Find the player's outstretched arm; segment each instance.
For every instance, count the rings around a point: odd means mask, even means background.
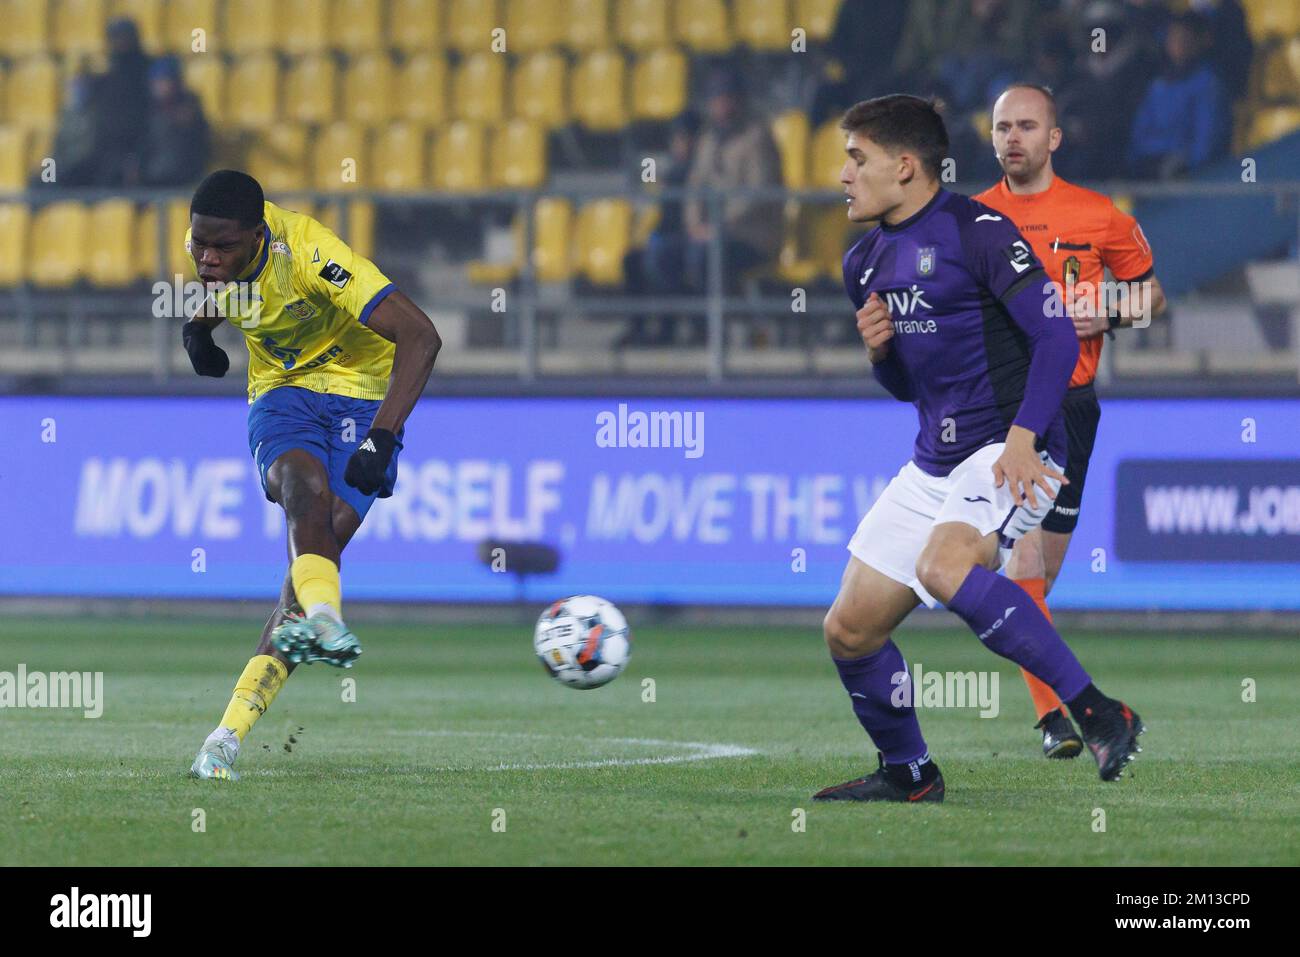
[[[350,459],[345,474],[345,481],[365,494],[372,494],[380,488],[395,447],[396,437],[427,383],[441,345],[441,340],[432,322],[425,313],[400,291],[395,290],[382,300],[369,317],[367,324],[372,331],[395,344],[394,360],[387,394],[375,415],[367,439]]]

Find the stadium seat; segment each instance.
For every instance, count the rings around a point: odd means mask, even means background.
[[[783,50],[788,52],[792,41],[789,19],[789,8],[787,0],[734,0],[733,10],[736,39],[754,50],[771,51]]]
[[[564,0],[505,0],[506,5],[505,22],[508,52],[512,54],[526,54],[553,47],[559,42],[563,25],[562,8]]]
[[[86,274],[91,284],[106,288],[118,288],[132,284],[136,278],[134,246],[137,236],[135,226],[136,213],[134,204],[131,200],[111,199],[90,206],[87,230],[87,246],[84,253]]]
[[[571,230],[573,215],[572,204],[567,198],[547,197],[538,200],[534,208],[534,240],[532,256],[536,279],[540,282],[566,282],[572,278]]]
[[[291,63],[285,75],[284,116],[291,121],[317,125],[327,123],[337,116],[337,81],[335,60],[328,54],[307,55]]]
[[[30,169],[28,165],[28,132],[25,127],[14,125],[0,125],[0,191],[24,191]]]
[[[801,27],[807,32],[808,41],[825,41],[832,35],[837,18],[843,0],[795,0],[794,21],[790,27]]]
[[[193,53],[194,31],[200,29],[204,30],[206,52],[210,54],[225,50],[227,45],[219,35],[218,10],[216,0],[166,0],[163,16],[163,47],[170,52]]]
[[[687,102],[688,73],[686,56],[677,48],[669,47],[654,50],[638,58],[633,68],[632,81],[632,116],[634,120],[667,121],[681,113]]]
[[[669,0],[616,0],[615,13],[616,35],[618,42],[633,50],[645,50],[671,43],[672,35],[670,28]]]
[[[776,278],[792,287],[803,287],[817,279],[822,266],[812,258],[807,237],[810,209],[793,200],[785,203],[783,212],[785,227],[784,237],[775,270]]]
[[[443,37],[440,14],[442,5],[438,0],[389,0],[386,44],[406,54],[427,54],[441,49]]]
[[[446,59],[439,53],[424,53],[409,58],[397,74],[396,83],[396,101],[398,114],[401,118],[429,125],[435,125],[444,121],[446,117],[447,83]]]
[[[197,276],[192,256],[185,246],[185,237],[190,225],[189,200],[182,198],[177,198],[166,202],[166,255],[168,271],[164,278],[170,281],[178,274],[182,276],[184,281],[196,280]]]
[[[611,42],[609,0],[569,0],[567,15],[563,31],[564,44],[570,49],[576,51],[589,51],[609,46]]]
[[[351,55],[383,50],[386,46],[383,19],[383,6],[379,0],[331,0],[328,17],[329,29],[329,45]]]
[[[619,199],[604,199],[587,203],[580,211],[574,228],[575,240],[575,271],[596,286],[623,286],[623,259],[630,245],[633,215],[630,202]]]
[[[347,119],[376,127],[394,118],[395,98],[392,60],[386,52],[376,52],[362,55],[353,60],[344,78],[342,112]]]
[[[209,123],[215,125],[224,121],[224,92],[226,80],[226,66],[221,56],[205,54],[182,54],[181,58],[185,83],[200,99],[204,113]]]
[[[267,193],[289,191],[303,186],[305,170],[307,166],[307,148],[308,140],[305,125],[281,122],[270,125],[258,131],[248,154],[248,172],[257,179]]]
[[[729,23],[727,3],[723,0],[675,0],[673,19],[676,40],[689,48],[692,52],[714,54],[730,50],[734,43]]]
[[[279,52],[292,56],[301,56],[325,53],[332,46],[330,32],[331,24],[328,0],[277,0],[273,5],[279,8],[278,21],[283,32],[275,46]],[[264,10],[273,4],[261,3],[260,7]]]
[[[452,100],[455,118],[483,123],[496,123],[505,117],[505,77],[506,59],[502,55],[488,52],[471,54],[465,57],[455,72],[452,84]]]
[[[164,0],[113,0],[109,14],[111,18],[126,17],[131,19],[136,23],[144,50],[151,55],[157,55],[165,49],[164,38]]]
[[[33,284],[42,287],[63,287],[73,285],[83,277],[85,268],[84,254],[88,217],[85,205],[74,201],[59,201],[41,208],[33,217],[31,232],[31,253],[29,277]]]
[[[158,226],[158,215],[156,207],[152,204],[145,204],[138,210],[135,220],[133,259],[135,278],[153,283],[161,279],[170,280],[159,267],[158,261],[159,239],[157,232]]]
[[[614,50],[598,50],[580,58],[571,76],[572,111],[574,119],[592,131],[616,131],[625,125],[627,117],[625,102],[625,66],[623,56]]]
[[[1,203],[0,208],[0,288],[12,288],[26,281],[28,263],[30,214],[28,206],[24,203]]]
[[[444,126],[437,131],[434,142],[432,168],[432,182],[435,189],[451,192],[469,192],[481,190],[485,187],[485,168],[484,131],[480,124],[468,121],[458,120]]]
[[[807,185],[810,129],[808,116],[802,110],[789,110],[780,114],[772,121],[771,130],[781,156],[782,178],[783,184],[789,189],[803,189]]]
[[[1258,109],[1252,122],[1248,144],[1252,148],[1272,141],[1300,129],[1300,106],[1281,106]]]
[[[569,120],[566,85],[566,64],[563,56],[553,51],[544,51],[522,58],[513,69],[510,79],[510,102],[516,117],[540,123],[549,130],[567,124]]]
[[[1287,41],[1264,54],[1260,54],[1260,92],[1263,98],[1270,101],[1296,102],[1300,100],[1300,37]]]
[[[318,134],[311,148],[312,180],[316,189],[324,191],[344,191],[354,189],[359,185],[370,185],[375,181],[374,171],[370,165],[369,137],[366,128],[361,123],[338,121],[323,128]],[[355,181],[345,181],[343,177],[345,170],[344,164],[348,159],[355,162]]]
[[[813,135],[809,157],[807,183],[818,188],[835,188],[839,181],[840,172],[846,159],[846,155],[844,151],[846,135],[839,127],[837,119],[831,119],[822,124]]]
[[[280,3],[268,3],[264,0],[225,0],[221,5],[223,25],[219,45],[221,52],[241,56],[273,52],[283,46],[287,32],[281,25],[288,22],[281,15],[283,9]],[[213,38],[209,32],[209,43]]]
[[[492,30],[502,27],[497,0],[447,0],[446,6],[447,20],[446,31],[448,43],[451,48],[466,54],[491,53],[492,46]]]
[[[326,202],[309,214],[337,235],[344,239],[356,254],[373,259],[374,204],[368,201],[356,200],[348,200],[339,202]],[[347,225],[344,229],[342,213],[344,207],[347,211]]]
[[[24,0],[1,0],[0,5],[0,20],[4,25],[0,32],[0,53],[8,57],[17,58],[50,52],[49,4]]]
[[[396,122],[390,124],[376,135],[371,152],[371,174],[366,176],[366,182],[373,188],[397,191],[411,191],[424,189],[428,181],[428,152],[426,127],[408,122]]]
[[[6,118],[11,122],[44,130],[52,129],[58,117],[60,99],[58,71],[53,59],[47,56],[26,57],[12,67],[8,77]]]
[[[264,53],[240,58],[227,72],[224,102],[232,107],[228,121],[237,127],[257,129],[274,125],[279,117],[277,98],[281,85],[278,61],[273,55]]]
[[[1252,38],[1258,43],[1273,38],[1287,39],[1300,35],[1300,6],[1290,0],[1242,0],[1246,10],[1248,30]]]
[[[52,7],[51,44],[54,51],[66,57],[79,57],[100,52],[105,47],[105,29],[107,21],[106,0],[59,0],[58,4],[46,4]]]
[[[545,182],[547,174],[547,151],[546,132],[540,124],[526,119],[514,119],[493,128],[488,153],[488,180],[490,186],[511,189],[530,189],[539,187]]]

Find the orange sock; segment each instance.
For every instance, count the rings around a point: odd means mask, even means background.
[[[1034,675],[1022,668],[1021,671],[1040,720],[1051,711],[1059,709],[1065,713],[1069,713],[1059,698],[1051,688]],[[1045,580],[1041,578],[1017,579],[1016,583],[1027,592],[1047,619],[1051,622],[1051,615],[1045,599]]]

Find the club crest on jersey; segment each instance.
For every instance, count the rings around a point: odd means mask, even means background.
[[[288,303],[284,307],[285,311],[298,321],[303,321],[308,319],[315,315],[316,309],[308,300],[302,299]]]
[[[916,271],[918,276],[925,277],[932,275],[934,273],[936,262],[935,247],[922,247],[918,249]]]
[[[271,252],[287,256],[292,256],[288,246],[285,242],[276,240],[271,245]]]
[[[352,277],[352,274],[332,259],[328,259],[325,265],[320,271],[319,275],[338,288],[343,288]]]

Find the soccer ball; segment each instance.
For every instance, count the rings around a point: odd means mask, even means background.
[[[548,673],[563,684],[580,689],[597,688],[613,680],[626,666],[631,650],[630,630],[623,614],[611,603],[597,596],[581,595],[556,601],[541,615],[535,628],[534,641],[535,652]]]

